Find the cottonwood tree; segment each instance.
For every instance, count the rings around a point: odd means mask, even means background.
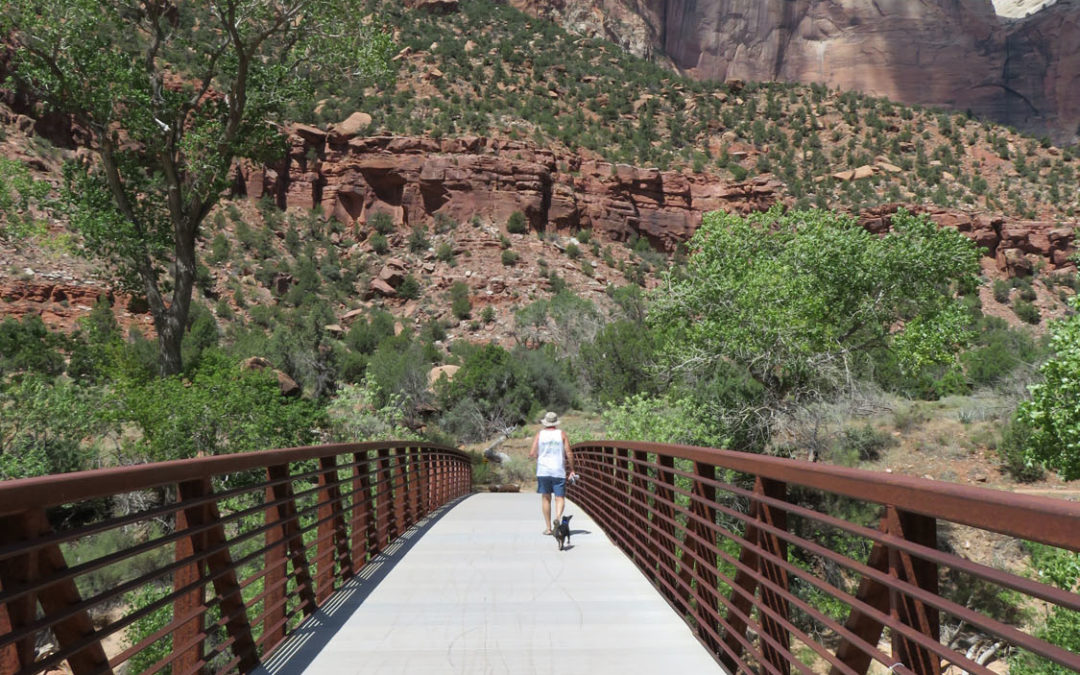
[[[1038,369],[1043,378],[1041,383],[1030,386],[1031,400],[1024,402],[1018,410],[1018,418],[1032,430],[1025,453],[1026,462],[1032,466],[1044,465],[1058,472],[1064,480],[1080,479],[1080,315],[1074,314],[1052,325],[1050,345],[1054,355]],[[1080,308],[1080,302],[1075,299],[1071,303],[1074,310]]]
[[[697,378],[701,392],[719,392],[714,413],[742,431],[737,436],[761,447],[768,441],[777,418],[853,382],[862,356],[874,349],[889,349],[903,366],[914,371],[929,364],[947,362],[966,341],[968,317],[955,294],[959,287],[975,287],[979,255],[973,243],[962,234],[901,210],[893,217],[891,230],[881,237],[864,230],[850,216],[824,211],[771,211],[744,217],[719,212],[707,214],[691,242],[689,264],[654,293],[647,321],[660,335],[661,350],[671,371],[685,380]]]
[[[234,159],[269,161],[281,155],[284,145],[276,120],[311,96],[314,82],[335,78],[377,78],[389,73],[389,37],[360,24],[361,0],[212,0],[204,2],[153,0],[7,0],[0,18],[0,33],[10,39],[13,71],[19,87],[52,110],[70,115],[77,125],[91,133],[95,160],[65,168],[67,218],[82,235],[88,251],[111,262],[122,285],[146,296],[158,335],[161,374],[174,374],[182,369],[181,347],[190,306],[196,267],[196,243],[203,221],[231,182]]]

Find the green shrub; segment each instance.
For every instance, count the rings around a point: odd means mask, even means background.
[[[228,239],[220,231],[214,237],[211,243],[211,252],[207,259],[211,264],[221,264],[229,258],[231,251],[231,246]]]
[[[591,230],[583,229],[578,231],[575,237],[581,244],[589,244],[591,237]]]
[[[388,214],[384,212],[380,212],[373,215],[370,221],[370,224],[375,231],[375,232],[384,236],[390,233],[396,228],[392,217]]]
[[[1018,298],[1013,305],[1013,309],[1016,315],[1022,320],[1031,324],[1038,324],[1041,320],[1041,315],[1037,307],[1030,302]]]
[[[435,256],[440,262],[450,263],[454,260],[452,244],[448,242],[441,242],[436,248]]]
[[[519,258],[517,253],[511,250],[503,250],[501,256],[501,261],[504,266],[512,266],[518,262]]]
[[[374,252],[380,255],[387,253],[389,249],[389,245],[386,237],[380,233],[373,233],[370,238],[370,243]]]
[[[1007,304],[1010,296],[1011,286],[1006,280],[994,280],[993,287],[993,294],[994,298],[998,303]]]
[[[566,255],[572,259],[578,259],[581,254],[580,248],[572,242],[566,245],[565,250]]]
[[[469,286],[463,282],[459,281],[453,283],[450,288],[451,307],[451,311],[454,316],[460,320],[469,318],[471,311],[471,302],[469,298]]]
[[[490,323],[494,321],[495,317],[495,311],[492,306],[488,305],[482,310],[481,315],[481,320],[485,323]]]
[[[421,288],[417,279],[409,273],[404,279],[396,290],[399,296],[406,299],[417,299],[420,295]]]
[[[1026,456],[1026,450],[1032,435],[1031,429],[1022,419],[1014,417],[1002,432],[1001,440],[997,447],[998,455],[1004,470],[1018,482],[1032,482],[1040,480],[1045,476],[1045,469]]]
[[[425,228],[421,225],[417,225],[412,230],[408,242],[409,250],[414,253],[419,253],[429,248],[430,242],[427,237]]]
[[[524,214],[519,211],[515,211],[510,216],[507,223],[507,231],[512,234],[523,234],[527,232],[527,223]]]

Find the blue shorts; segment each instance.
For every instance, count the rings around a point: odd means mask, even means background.
[[[537,476],[537,493],[542,494],[549,494],[554,493],[555,496],[561,497],[565,497],[565,493],[566,481],[565,477]]]

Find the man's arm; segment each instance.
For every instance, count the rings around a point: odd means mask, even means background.
[[[568,437],[565,431],[562,431],[562,438],[566,462],[566,468],[570,475],[574,473],[574,460]]]
[[[539,431],[534,437],[529,454],[529,459],[536,459],[538,456],[538,449]]]

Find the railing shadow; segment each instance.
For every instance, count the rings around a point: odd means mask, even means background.
[[[357,575],[351,578],[295,630],[289,636],[259,667],[252,671],[253,675],[290,675],[302,672],[329,643],[372,592],[414,546],[422,536],[453,508],[472,495],[464,495],[434,510],[410,528],[364,566]]]

